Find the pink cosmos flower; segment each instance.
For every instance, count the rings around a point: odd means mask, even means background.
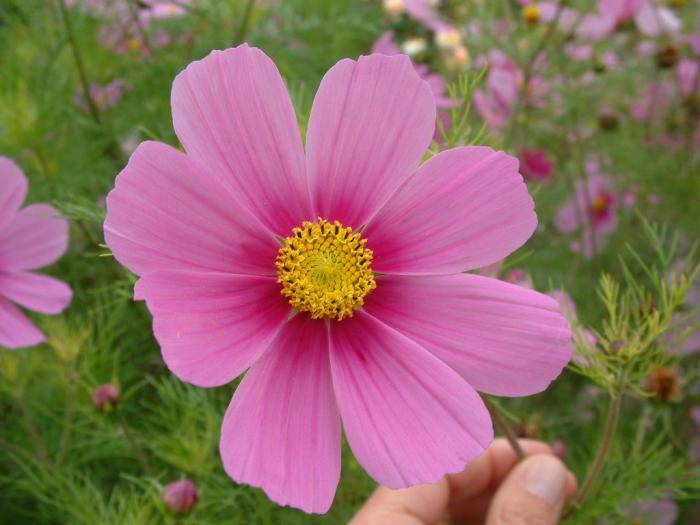
[[[530,78],[527,87],[523,90],[523,73],[514,60],[497,49],[492,49],[488,57],[488,71],[485,89],[474,90],[473,99],[476,108],[482,118],[495,130],[503,128],[507,123],[511,116],[520,95],[525,96],[524,105],[540,105],[549,88],[545,81],[536,76]]]
[[[585,166],[589,176],[587,182],[578,181],[575,186],[574,197],[558,211],[555,221],[555,226],[559,231],[567,233],[582,229],[582,244],[572,244],[573,251],[582,251],[585,257],[590,258],[597,254],[605,245],[608,237],[617,227],[617,197],[610,178],[601,173],[599,165],[595,159],[588,159]]]
[[[554,168],[554,163],[545,150],[542,149],[532,150],[526,148],[521,151],[520,159],[521,161],[521,170],[524,177],[530,180],[541,181],[550,179]]]
[[[20,209],[27,192],[27,179],[16,164],[6,157],[0,157],[0,347],[15,348],[32,346],[44,341],[45,337],[32,322],[27,319],[13,303],[34,311],[46,314],[57,314],[64,310],[71,301],[72,292],[66,284],[54,278],[34,273],[37,269],[53,263],[66,251],[68,242],[68,224],[51,205],[35,204]]]
[[[95,83],[91,84],[89,88],[90,96],[100,110],[107,109],[116,105],[127,91],[131,89],[131,83],[120,79],[115,79],[105,84],[99,84]],[[79,106],[87,111],[87,105],[84,97],[82,91],[78,91],[75,95],[74,99]]]
[[[678,516],[678,508],[676,503],[671,500],[648,500],[629,505],[624,509],[624,513],[627,519],[632,523],[638,523],[644,525],[674,525]]]
[[[672,36],[679,32],[681,28],[681,22],[671,9],[664,7],[659,7],[651,0],[598,0],[598,12],[586,15],[582,18],[577,30],[577,35],[581,38],[595,40],[601,40],[610,36],[619,26],[628,22],[633,19],[640,32],[647,36],[655,37],[664,34]]]
[[[698,77],[700,70],[697,59],[683,58],[678,64],[676,71],[678,83],[681,94],[685,97],[692,95],[694,90],[700,91],[700,80]]]
[[[449,149],[418,166],[434,133],[436,108],[433,94],[406,56],[373,55],[338,62],[323,78],[312,106],[304,149],[289,96],[275,64],[260,50],[243,45],[191,63],[174,81],[171,99],[174,127],[186,153],[159,142],[145,142],[137,148],[108,197],[105,237],[116,258],[139,276],[134,297],[146,300],[166,365],[182,380],[204,387],[222,386],[250,368],[235,393],[223,421],[220,450],[226,471],[235,481],[262,487],[272,500],[311,512],[325,512],[332,502],[341,469],[341,423],[356,458],[373,478],[392,489],[430,482],[461,469],[487,447],[494,437],[489,415],[476,391],[509,396],[528,395],[545,389],[570,359],[570,330],[555,301],[543,294],[463,271],[492,264],[523,244],[537,226],[533,203],[519,173],[516,159],[482,146]]]
[[[417,64],[412,62],[416,71],[420,77],[428,83],[435,98],[436,104],[438,108],[448,108],[452,106],[452,101],[447,91],[447,82],[443,76],[430,70],[429,66],[425,64]],[[372,47],[372,53],[377,53],[391,56],[401,54],[401,52],[393,41],[394,33],[391,31],[387,31],[380,36],[374,43]]]

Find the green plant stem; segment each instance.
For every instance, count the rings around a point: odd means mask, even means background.
[[[117,414],[117,418],[119,426],[130,444],[135,455],[143,470],[149,477],[154,478],[155,476],[155,472],[151,466],[145,453],[136,440],[133,434],[126,423],[121,414]]]
[[[500,431],[510,444],[520,461],[525,458],[526,454],[519,443],[517,436],[495,405],[485,396],[482,396],[485,405],[489,411],[493,421],[498,430]]]
[[[55,468],[59,468],[63,461],[67,452],[75,414],[75,382],[76,378],[72,362],[67,371],[67,384],[66,401],[63,428],[59,442],[59,446],[55,461]]]
[[[579,506],[587,497],[594,483],[602,471],[613,441],[619,418],[620,409],[622,400],[622,388],[620,387],[613,394],[610,401],[603,434],[594,459],[588,472],[576,496],[572,502],[572,506]],[[621,377],[617,385],[622,385],[623,375],[621,372]]]
[[[255,2],[255,0],[247,0],[244,12],[238,29],[234,38],[234,45],[238,45],[244,42],[247,33]]]
[[[58,0],[58,2],[66,32],[78,73],[83,93],[84,98],[88,106],[91,115],[96,124],[101,125],[102,122],[99,110],[90,93],[89,83],[87,77],[81,53],[74,34],[69,12],[64,0]]]
[[[38,458],[45,463],[48,463],[48,456],[46,447],[35,424],[30,412],[24,401],[20,396],[16,396],[15,400],[20,410],[26,428],[28,432],[29,436]]]

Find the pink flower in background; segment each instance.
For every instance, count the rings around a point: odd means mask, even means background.
[[[554,167],[554,162],[548,155],[545,149],[541,149],[533,150],[524,148],[521,152],[520,156],[521,168],[521,172],[526,179],[531,180],[541,181],[550,179],[552,175]]]
[[[674,35],[681,30],[681,22],[673,11],[665,7],[659,7],[651,0],[599,0],[597,13],[588,14],[583,17],[577,28],[577,34],[580,38],[594,40],[601,40],[610,36],[621,25],[634,19],[636,25],[640,32],[647,36],[655,37],[663,34]]]
[[[428,83],[435,98],[436,104],[438,108],[448,108],[452,106],[452,101],[447,91],[447,82],[442,75],[432,72],[427,64],[417,64],[412,62],[416,71],[420,77]],[[394,33],[391,31],[387,31],[378,38],[373,45],[372,52],[389,56],[401,54],[400,50],[393,42]]]
[[[672,83],[667,81],[661,81],[648,84],[644,89],[641,102],[634,104],[631,108],[631,113],[634,118],[640,121],[658,121],[667,115],[674,100],[675,89]]]
[[[165,504],[171,511],[177,514],[187,514],[194,508],[198,501],[199,497],[196,485],[190,480],[184,479],[179,481],[171,482],[164,487],[162,497]]]
[[[325,512],[332,502],[341,469],[341,423],[356,458],[373,478],[392,489],[430,482],[462,469],[491,443],[493,434],[489,415],[476,391],[513,397],[544,390],[570,359],[570,330],[555,301],[539,293],[464,271],[494,263],[522,245],[537,226],[532,202],[513,158],[485,147],[463,147],[443,152],[418,166],[433,136],[436,110],[433,94],[406,56],[373,55],[339,62],[324,76],[312,106],[304,150],[290,98],[276,66],[260,50],[243,45],[190,64],[173,82],[172,103],[174,128],[187,153],[157,142],[140,144],[108,197],[105,237],[116,258],[139,276],[134,295],[146,301],[166,365],[181,379],[206,388],[226,384],[250,367],[235,393],[223,421],[220,449],[226,472],[236,481],[260,487],[275,501],[313,512]]]
[[[131,89],[131,85],[127,82],[120,79],[115,79],[106,84],[91,84],[89,90],[90,96],[100,110],[107,109],[116,105],[127,91]],[[88,110],[82,91],[79,90],[75,95],[75,100],[78,105],[85,110]]]
[[[617,228],[617,197],[610,178],[602,174],[598,162],[594,159],[587,159],[586,166],[588,177],[587,182],[579,181],[575,184],[574,197],[558,211],[555,221],[556,228],[561,232],[570,233],[582,229],[582,243],[572,245],[573,251],[581,251],[585,257],[590,258],[597,254],[607,243],[607,237]]]
[[[697,59],[684,58],[680,60],[676,69],[679,88],[683,96],[687,97],[693,94],[693,90],[700,91],[700,79],[697,78],[700,73]]]
[[[34,273],[38,269],[53,263],[66,251],[68,243],[68,224],[51,205],[35,204],[20,209],[27,192],[27,179],[16,164],[6,157],[0,157],[0,347],[13,348],[33,346],[45,340],[45,336],[20,311],[13,303],[36,312],[52,315],[62,312],[70,302],[73,293],[66,284],[54,278]]]
[[[536,76],[531,77],[527,86],[523,91],[523,72],[512,59],[497,49],[493,49],[488,55],[488,71],[485,89],[474,90],[473,99],[476,108],[481,116],[493,129],[498,130],[506,125],[520,96],[525,97],[524,105],[540,105],[548,91],[548,86],[544,80]]]
[[[678,508],[675,502],[671,500],[660,500],[656,501],[647,501],[639,502],[629,505],[624,509],[624,513],[630,523],[638,523],[641,525],[674,525],[678,516]]]

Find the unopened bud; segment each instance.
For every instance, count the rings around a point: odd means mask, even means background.
[[[599,124],[600,128],[604,131],[613,131],[617,128],[619,123],[619,119],[617,115],[614,111],[610,110],[605,110],[599,114]]]
[[[442,49],[452,49],[461,44],[461,36],[458,30],[450,28],[438,30],[435,36],[435,42],[438,47]]]
[[[198,502],[198,494],[197,489],[192,481],[185,479],[169,483],[164,488],[162,497],[165,504],[172,512],[179,514],[186,514],[190,512]]]
[[[656,53],[655,58],[657,66],[662,69],[666,69],[675,67],[681,58],[680,51],[674,44],[669,44],[660,48]]]
[[[120,390],[114,384],[102,384],[93,391],[92,398],[92,404],[99,412],[108,412],[115,408],[120,399]]]
[[[664,402],[669,402],[678,401],[682,398],[681,383],[679,375],[675,368],[665,366],[661,366],[653,370],[646,378],[646,391],[651,394],[658,400]]]
[[[386,14],[394,17],[402,15],[406,9],[404,0],[383,0],[383,8]]]
[[[426,51],[427,47],[427,43],[425,39],[420,37],[413,37],[415,38],[410,38],[403,42],[401,46],[401,50],[406,54],[413,57],[422,53]]]
[[[540,10],[537,4],[533,3],[525,6],[522,11],[522,15],[523,19],[527,24],[532,25],[537,24],[540,20]]]
[[[555,455],[563,461],[566,457],[567,453],[567,448],[566,444],[562,441],[558,440],[552,444],[552,449]]]

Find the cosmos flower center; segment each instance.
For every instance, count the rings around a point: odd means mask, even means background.
[[[285,239],[276,259],[277,280],[282,286],[281,292],[296,310],[309,313],[313,319],[334,319],[339,320],[352,316],[354,312],[364,304],[364,298],[377,287],[371,267],[373,252],[365,247],[366,241],[360,234],[336,221],[332,223],[320,218],[316,223],[306,221],[292,230],[292,235]]]
[[[539,7],[535,4],[529,4],[523,8],[522,14],[525,21],[530,24],[534,24],[540,21],[540,12]]]
[[[595,198],[591,204],[592,213],[596,216],[601,216],[606,214],[608,207],[609,199],[602,195]]]

